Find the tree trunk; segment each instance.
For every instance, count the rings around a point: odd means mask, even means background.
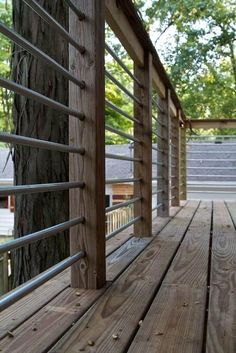
[[[69,216],[68,192],[52,192],[27,195],[15,195],[15,238],[19,237],[51,226],[67,220]],[[68,144],[68,116],[39,104],[32,100],[16,95],[14,99],[13,117],[15,133],[21,135],[55,142]],[[15,183],[17,185],[68,181],[68,154],[26,147],[17,146],[14,153]],[[69,255],[69,243],[68,232],[63,232],[51,238],[37,242],[13,252],[12,257],[12,265],[13,271],[12,282],[14,288],[45,270]],[[17,82],[64,104],[68,104],[68,81],[21,48],[15,46],[13,56],[13,79]],[[21,0],[13,0],[13,22],[15,30],[32,43],[48,54],[65,67],[68,68],[68,44],[63,38],[36,14]],[[37,1],[59,22],[66,28],[68,27],[68,9],[62,0],[47,1],[43,0]]]

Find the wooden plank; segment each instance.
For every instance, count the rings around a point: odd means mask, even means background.
[[[142,104],[134,103],[134,116],[143,124],[134,123],[134,136],[139,139],[141,143],[134,141],[134,157],[142,159],[142,163],[134,163],[134,178],[141,178],[143,182],[134,184],[134,196],[143,198],[141,201],[134,204],[134,217],[142,216],[141,221],[134,223],[134,235],[138,237],[147,237],[152,236],[152,78],[151,73],[152,63],[152,59],[151,55],[147,53],[145,57],[144,68],[141,68],[134,64],[134,74],[144,86],[140,87],[137,83],[134,83],[134,93],[136,97],[138,97]]]
[[[150,237],[146,238],[136,238],[132,237],[131,239],[126,242],[118,249],[110,255],[107,259],[107,281],[114,281],[131,263],[150,243],[154,238]],[[153,220],[153,236],[157,236],[170,221],[171,217],[167,218],[160,218],[155,217]],[[181,209],[177,207],[171,210],[172,217],[175,216]]]
[[[180,200],[186,200],[187,198],[187,160],[186,141],[186,128],[181,128],[180,131]]]
[[[165,86],[161,80],[161,79],[154,65],[152,67],[152,71],[153,85],[158,94],[161,98],[165,98],[166,96],[166,91]]]
[[[235,353],[236,349],[236,332],[235,328],[236,322],[236,273],[235,268],[236,260],[236,231],[226,206],[223,202],[214,202],[213,211],[213,228],[212,251],[211,277],[210,288],[209,311],[207,329],[207,336],[206,349],[207,353]],[[235,204],[228,203],[228,206],[234,220],[236,215],[236,209]]]
[[[202,329],[205,295],[206,290],[199,288],[192,288],[188,286],[180,285],[163,285],[162,289],[157,298],[152,305],[150,310],[144,320],[141,327],[133,341],[127,353],[141,353],[145,352],[152,353],[186,353],[198,353],[202,352]]]
[[[171,205],[174,206],[179,206],[180,202],[180,190],[179,185],[180,183],[179,166],[179,119],[175,117],[176,118],[172,118],[171,135],[171,141],[173,145],[171,145],[171,174],[176,177],[171,179],[171,184],[174,188],[171,189]]]
[[[158,168],[158,176],[162,178],[158,182],[158,189],[160,188],[163,192],[159,195],[162,206],[158,210],[157,214],[162,217],[168,217],[170,210],[170,204],[169,200],[170,194],[170,90],[168,90],[166,99],[160,99],[160,103],[162,108],[162,110],[159,115],[159,119],[161,124],[159,128],[160,134],[164,139],[158,139],[158,147],[162,152],[160,153],[161,159],[162,164],[163,164],[161,168]]]
[[[199,286],[205,287],[207,284],[209,254],[209,248],[211,228],[212,206],[212,202],[201,202],[199,207],[189,228],[177,254],[163,282],[165,284],[182,284],[192,286],[192,287]]]
[[[81,22],[75,13],[70,9],[70,33],[72,37],[79,38],[81,44],[87,50],[83,56],[74,47],[70,45],[70,71],[76,77],[85,81],[86,86],[84,90],[70,82],[70,106],[86,114],[83,122],[70,116],[70,145],[82,145],[85,149],[85,155],[81,156],[74,154],[70,154],[70,181],[83,180],[87,185],[82,190],[74,189],[70,193],[70,217],[74,218],[82,215],[86,218],[85,224],[78,227],[72,227],[70,233],[71,255],[78,253],[81,249],[85,251],[87,257],[81,260],[80,264],[75,264],[71,270],[71,283],[73,287],[94,288],[101,288],[105,282],[105,209],[102,205],[105,205],[105,134],[104,127],[105,103],[104,52],[105,41],[104,37],[105,11],[104,1],[88,0],[73,0],[74,5],[85,14],[86,20]]]
[[[170,97],[170,112],[171,116],[175,118],[176,116],[177,118],[177,110],[174,103],[172,99]]]
[[[105,17],[107,22],[126,50],[130,56],[134,61],[137,65],[142,66],[144,65],[144,51],[142,46],[140,43],[138,38],[134,32],[127,18],[123,12],[121,7],[118,4],[116,0],[105,0],[106,6]]]
[[[137,329],[141,318],[143,317],[168,265],[170,262],[179,244],[176,240],[162,240],[158,237],[156,237],[147,248],[113,284],[95,304],[84,316],[50,351],[50,353],[61,352],[67,352],[74,353],[84,349],[86,351],[91,351],[90,342],[93,346],[92,350],[97,353],[113,352],[116,353],[126,351],[126,348]],[[187,228],[196,209],[198,203],[192,202],[189,208],[185,208],[178,213],[179,217],[179,228],[182,228],[182,237]],[[175,218],[166,227],[171,233],[176,226]],[[114,339],[112,335],[118,335],[118,339]],[[179,234],[179,242],[181,238]]]
[[[24,351],[27,353],[32,352],[32,346],[34,353],[44,352],[61,337],[64,332],[68,330],[101,295],[106,288],[98,291],[92,290],[79,290],[68,288],[45,306],[21,326],[11,330],[15,339],[8,337],[0,342],[0,348],[4,352],[20,352]],[[108,273],[109,271],[109,265],[108,263]],[[174,212],[178,211],[176,208]]]
[[[12,336],[8,335],[4,339],[0,341],[0,351],[7,353],[38,353],[42,353],[48,350],[75,322],[79,320],[83,315],[105,291],[107,287],[104,287],[99,290],[74,289],[70,288],[67,289],[50,302],[33,316],[19,327],[12,331]]]
[[[173,261],[161,287],[148,312],[128,352],[131,353],[140,353],[144,352],[153,353],[159,352],[164,353],[201,353],[204,334],[205,308],[206,303],[207,289],[208,262],[211,225],[211,203],[201,203],[192,221],[184,239]]]
[[[10,308],[1,313],[0,324],[0,340],[6,335],[8,331],[13,331],[51,301],[67,288],[69,287],[70,281],[69,270],[67,270],[42,286],[10,307]],[[133,237],[131,226],[130,228],[111,239],[106,243],[109,243],[107,249],[107,256],[112,253],[128,240]],[[154,235],[157,235],[166,225],[170,220],[170,218],[154,218],[153,223],[153,227]],[[123,262],[123,268],[121,267],[114,272],[113,273],[115,278],[125,268],[129,265]],[[171,216],[174,217],[180,210],[180,208],[172,208]],[[107,270],[110,274],[109,261]]]
[[[236,127],[236,119],[208,119],[200,120],[202,119],[199,119],[195,120],[191,120],[186,122],[187,124],[187,128],[198,129],[224,129],[231,128],[235,129]]]
[[[0,339],[4,337],[8,332],[13,330],[42,308],[56,296],[62,292],[69,287],[70,281],[69,271],[67,270],[53,279],[43,285],[17,302],[1,313],[0,318]]]

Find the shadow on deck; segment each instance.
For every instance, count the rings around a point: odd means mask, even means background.
[[[133,353],[189,353],[194,352],[223,353],[236,353],[236,234],[235,230],[236,214],[236,203],[188,201],[182,209],[172,209],[173,219],[155,219],[153,226],[155,237],[140,240],[132,238],[131,229],[108,241],[107,246],[107,287],[98,291],[90,290],[77,290],[70,288],[69,275],[68,271],[58,276],[12,306],[1,314],[0,325],[0,352],[67,353],[89,352],[112,353],[124,352]]]

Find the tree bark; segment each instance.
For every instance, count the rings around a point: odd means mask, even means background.
[[[69,199],[68,192],[53,192],[28,195],[15,195],[15,238],[19,237],[51,226],[67,220],[69,216]],[[13,117],[15,133],[21,135],[61,143],[68,144],[68,116],[39,104],[32,100],[16,95],[14,99]],[[28,147],[16,146],[14,153],[15,185],[68,181],[68,155],[62,153],[37,149]],[[63,232],[55,236],[24,247],[12,253],[12,285],[15,287],[35,276],[69,255],[69,243],[68,232]],[[64,104],[68,104],[68,81],[18,46],[15,45],[13,55],[13,77],[14,81],[56,100]],[[21,0],[13,0],[13,19],[14,29],[28,40],[64,66],[68,68],[68,43],[59,35]],[[48,1],[44,0],[37,1],[61,24],[66,28],[68,27],[68,10],[63,0]]]

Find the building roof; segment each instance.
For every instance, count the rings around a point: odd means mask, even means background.
[[[127,178],[133,178],[133,162],[107,158],[106,161],[106,179]],[[13,163],[11,155],[9,156],[9,148],[0,148],[0,180],[4,180],[9,179],[13,180],[14,173],[13,172]],[[131,145],[128,144],[124,145],[106,145],[106,153],[119,155],[131,157],[133,156],[133,149]],[[153,169],[157,169],[155,165],[153,165]],[[7,164],[6,163],[7,160]]]

